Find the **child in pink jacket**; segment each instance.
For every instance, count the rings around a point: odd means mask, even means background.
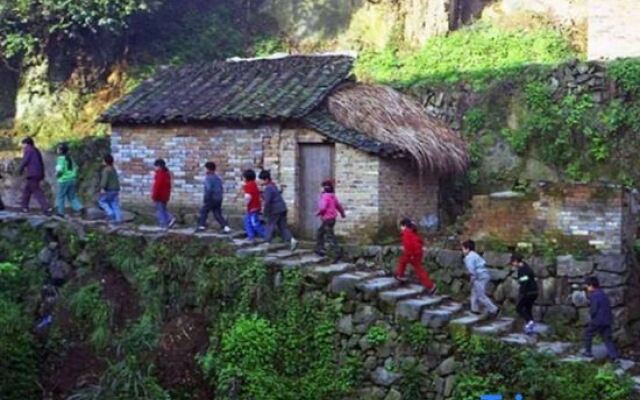
[[[319,207],[316,215],[321,218],[322,224],[318,230],[317,241],[315,252],[319,255],[326,256],[325,243],[328,244],[329,250],[337,261],[342,255],[342,250],[337,241],[334,230],[338,213],[345,219],[345,214],[343,209],[335,194],[334,186],[332,180],[325,180],[322,184],[322,192],[319,203]]]

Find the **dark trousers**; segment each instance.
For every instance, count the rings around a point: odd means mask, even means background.
[[[323,220],[322,223],[317,232],[316,252],[325,252],[325,245],[327,246],[329,251],[335,256],[341,255],[342,251],[339,245],[336,237],[334,232],[334,228],[336,223],[336,219],[332,219],[328,220]]]
[[[205,226],[208,218],[209,213],[212,213],[215,219],[222,228],[226,227],[228,225],[226,220],[222,214],[222,200],[206,201],[200,211],[198,223],[199,226]]]
[[[0,196],[0,211],[4,210],[5,208],[3,201],[2,203],[2,199]]]
[[[536,294],[529,294],[527,295],[520,296],[519,300],[517,304],[516,309],[517,313],[525,320],[525,322],[533,321],[532,309],[536,299],[538,295]]]
[[[287,221],[287,211],[281,213],[275,214],[268,216],[265,233],[265,242],[271,242],[275,231],[278,230],[283,240],[286,242],[290,241],[292,239],[292,235],[288,228]]]
[[[608,354],[609,358],[614,360],[618,358],[618,353],[615,345],[613,341],[612,333],[612,329],[610,325],[598,326],[593,325],[589,324],[585,329],[585,333],[584,337],[585,343],[585,351],[590,354],[592,349],[592,343],[593,337],[597,334],[599,334],[605,344]]]
[[[28,209],[30,200],[32,195],[35,197],[37,202],[39,203],[42,210],[46,211],[50,209],[50,205],[43,192],[40,186],[41,180],[37,179],[33,179],[27,178],[25,184],[23,188],[22,194],[21,205],[23,209]]]

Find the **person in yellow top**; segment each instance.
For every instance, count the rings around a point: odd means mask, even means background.
[[[81,203],[78,198],[76,184],[77,186],[78,167],[69,155],[69,147],[65,142],[57,147],[56,178],[57,178],[58,188],[56,195],[56,199],[57,215],[63,217],[65,213],[65,202],[68,201],[74,211],[81,212],[83,208]]]

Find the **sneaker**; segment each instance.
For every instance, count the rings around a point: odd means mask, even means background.
[[[585,358],[589,358],[590,359],[594,357],[592,353],[591,352],[583,351],[581,354],[580,352],[580,356]]]
[[[176,223],[176,219],[174,218],[172,218],[169,222],[168,226],[166,227],[169,229],[173,228],[173,227]]]
[[[429,290],[427,290],[427,294],[430,296],[435,296],[433,295],[437,294],[437,286],[435,285]]]
[[[535,324],[533,321],[529,321],[524,327],[524,330],[525,334],[534,334],[535,332]]]
[[[497,318],[500,314],[501,310],[498,306],[494,312],[489,312],[488,315],[493,318]]]
[[[315,250],[314,253],[315,254],[321,257],[325,257],[326,256],[326,252],[318,250]]]
[[[54,208],[50,208],[46,210],[43,211],[44,215],[49,216],[51,216],[52,215],[54,210],[52,209]]]
[[[298,245],[298,241],[294,238],[292,238],[290,242],[290,245],[291,251],[295,251],[296,250]]]
[[[394,274],[394,279],[395,279],[400,282],[403,283],[408,281],[407,277],[401,276]]]
[[[229,233],[231,232],[231,228],[229,226],[225,226],[223,229],[224,234],[225,233]]]
[[[195,230],[195,232],[202,232],[206,230],[206,227],[204,226],[198,226]]]

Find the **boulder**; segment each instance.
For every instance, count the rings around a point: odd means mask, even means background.
[[[358,389],[356,398],[360,400],[360,399],[365,400],[380,400],[384,399],[385,395],[385,390],[378,387],[366,387],[368,388]]]
[[[463,261],[463,256],[461,251],[443,249],[438,252],[436,259],[436,263],[445,268],[455,270],[464,268]]]
[[[596,270],[600,271],[604,271],[622,274],[628,270],[628,269],[624,255],[616,254],[603,254],[595,257],[595,264]]]
[[[346,315],[339,320],[337,326],[337,331],[343,334],[348,335],[352,335],[354,331],[353,316],[351,315]]]
[[[621,286],[625,284],[625,277],[616,273],[607,272],[603,271],[597,271],[596,275],[600,283],[600,286],[604,288],[608,288],[612,287]]]
[[[539,304],[549,305],[554,304],[556,296],[557,290],[557,282],[555,278],[546,278],[538,281],[540,294],[538,301]]]
[[[506,268],[488,268],[491,278],[492,281],[499,282],[503,281],[510,275],[511,271],[510,269]]]
[[[443,361],[437,369],[436,372],[439,376],[446,376],[450,375],[454,373],[457,365],[454,357],[449,357]]]
[[[391,389],[388,393],[384,400],[402,400],[402,398],[403,398],[401,393],[395,389]]]
[[[505,253],[490,251],[488,251],[483,254],[483,258],[484,258],[488,266],[502,269],[506,267],[508,269],[510,261],[511,253]]]
[[[594,270],[594,263],[591,261],[578,261],[574,259],[570,254],[566,256],[558,256],[556,262],[557,260],[557,275],[562,277],[564,276],[572,278],[583,277],[589,276]]]
[[[539,278],[546,278],[550,275],[549,270],[549,263],[545,261],[545,259],[541,257],[534,257],[530,259],[529,265],[534,272],[535,276]]]
[[[400,379],[402,378],[402,374],[394,372],[389,371],[383,367],[377,367],[370,375],[370,377],[373,382],[378,385],[388,387],[392,385]]]
[[[625,287],[618,287],[614,288],[604,288],[603,290],[608,296],[612,307],[616,307],[621,305],[626,304],[626,291]]]
[[[357,325],[364,325],[366,329],[380,318],[381,314],[377,309],[369,305],[363,304],[359,304],[356,308],[355,312],[353,315],[353,323]]]

